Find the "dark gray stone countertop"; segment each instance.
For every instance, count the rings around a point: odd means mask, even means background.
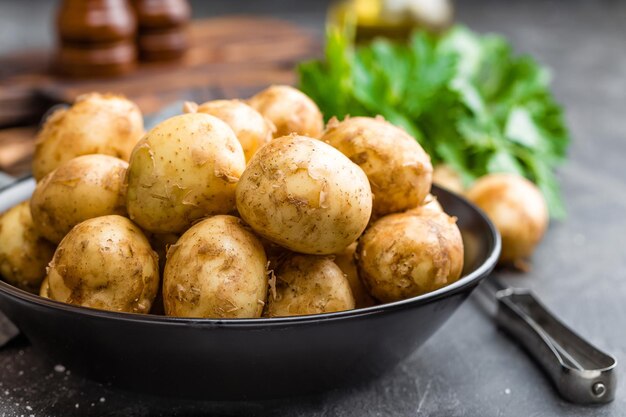
[[[561,319],[599,346],[615,355],[621,362],[626,356],[626,1],[488,1],[458,1],[458,19],[475,30],[500,32],[510,38],[518,51],[531,53],[553,70],[555,94],[565,105],[574,140],[569,161],[560,172],[569,215],[565,221],[553,224],[533,260],[533,270],[525,275],[498,273],[512,285],[532,288]],[[352,416],[439,416],[443,417],[538,416],[566,415],[616,417],[626,415],[626,384],[620,384],[615,402],[601,407],[576,407],[560,399],[545,376],[521,349],[497,329],[472,300],[467,301],[438,333],[392,373],[368,386],[317,397],[264,404],[200,403],[142,396],[95,384],[60,369],[31,348],[26,339],[19,339],[0,351],[0,416],[85,415],[108,416],[207,415]],[[199,14],[211,15],[235,12],[257,12],[282,16],[321,30],[326,2],[248,1],[197,2]],[[0,2],[0,29],[11,16],[26,16],[27,2]],[[28,39],[28,45],[46,45],[46,40]],[[15,45],[0,41],[0,53]],[[33,8],[32,19],[48,19]],[[2,30],[2,37],[19,35],[18,25],[12,34]],[[626,381],[623,363],[618,378]],[[37,28],[33,36],[43,33]]]

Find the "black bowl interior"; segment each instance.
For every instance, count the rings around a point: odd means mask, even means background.
[[[210,400],[268,399],[310,393],[367,381],[389,370],[419,347],[445,322],[481,280],[493,269],[500,251],[500,237],[483,213],[461,197],[435,187],[433,191],[447,212],[457,217],[465,246],[464,276],[455,283],[433,292],[409,299],[367,308],[328,314],[270,319],[188,319],[109,312],[63,304],[33,295],[0,281],[0,308],[20,329],[37,349],[73,371],[99,381],[110,382],[120,387],[163,395],[188,397]],[[0,191],[0,212],[28,198],[34,189],[34,180],[25,179]]]

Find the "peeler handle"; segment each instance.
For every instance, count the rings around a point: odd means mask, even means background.
[[[581,404],[606,403],[614,399],[616,387],[616,359],[596,348],[557,319],[528,289],[507,288],[496,292],[497,306],[496,320],[499,326],[520,342],[527,350],[542,366],[549,375],[562,397],[571,402]]]

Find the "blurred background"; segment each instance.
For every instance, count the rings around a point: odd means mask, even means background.
[[[626,1],[620,0],[467,0],[453,2],[454,20],[481,34],[493,32],[505,36],[516,54],[529,54],[552,74],[549,90],[564,109],[563,119],[572,141],[563,164],[553,172],[561,186],[567,216],[550,224],[549,231],[533,256],[532,269],[528,274],[497,273],[513,285],[532,288],[566,323],[622,360],[626,357],[626,335],[615,329],[626,315],[626,258],[623,252],[626,203],[626,122]],[[578,408],[559,400],[548,381],[520,349],[498,333],[492,323],[479,314],[474,305],[468,302],[448,324],[416,354],[376,384],[340,393],[332,393],[322,399],[300,400],[278,407],[278,415],[440,415],[444,416],[511,415],[624,416],[626,405],[623,383],[613,404],[603,408]],[[201,74],[191,94],[164,94],[156,100],[143,96],[137,99],[148,117],[169,102],[187,98],[199,101],[223,96],[246,97],[274,82],[297,84],[298,79],[294,69],[300,61],[323,56],[325,25],[332,2],[328,0],[189,0],[195,25],[200,23],[209,34],[228,29],[232,43],[230,49],[220,49],[219,41],[209,41],[201,47],[220,51],[207,55],[213,65]],[[84,88],[108,90],[108,85],[90,81],[86,86],[67,78],[48,80],[47,60],[23,60],[27,54],[52,54],[57,44],[55,20],[60,0],[0,0],[0,115],[16,106],[1,103],[1,93],[30,82],[44,84],[46,93],[67,102]],[[11,180],[1,172],[15,177],[29,173],[36,122],[28,119],[0,130],[0,185]],[[74,376],[64,382],[74,394],[52,390],[45,377],[44,359],[27,349],[21,365],[40,364],[30,380],[19,379],[19,367],[11,368],[5,375],[6,380],[46,402],[48,398],[73,405],[74,399],[102,389]],[[208,410],[196,404],[176,404],[115,392],[120,411],[151,416],[155,409],[176,410],[182,415]],[[271,43],[262,50],[246,49],[235,41],[239,31],[250,39],[285,29],[291,39],[273,48]],[[221,29],[208,19],[228,17],[234,15],[280,19],[290,24],[288,30],[278,25],[252,26],[251,20],[228,21]],[[164,64],[158,83],[173,84],[186,77],[172,75],[178,64]],[[234,84],[218,66],[229,60],[239,63],[240,76]],[[18,357],[17,350],[0,354],[0,367]],[[265,52],[277,66],[266,73],[262,72]],[[185,62],[197,63],[205,55],[192,53]],[[233,416],[226,408],[217,408],[218,412]],[[135,80],[142,77],[129,73],[128,77]],[[248,54],[254,55],[254,63],[249,63]]]
[[[54,44],[54,16],[61,0],[30,0],[26,2],[18,0],[0,0],[0,53],[4,53],[21,50],[25,48],[51,48]],[[323,23],[330,0],[302,0],[296,1],[282,0],[189,0],[193,13],[193,17],[198,19],[228,15],[236,13],[260,16],[271,16],[287,19],[319,33],[323,32]]]

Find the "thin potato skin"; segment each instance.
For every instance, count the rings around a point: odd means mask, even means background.
[[[63,238],[76,224],[91,218],[112,214],[126,215],[124,180],[128,163],[113,156],[94,154],[77,157],[65,162],[38,183],[31,199],[30,205],[34,223],[40,234],[53,243],[59,243]]]
[[[165,313],[169,316],[205,318],[251,318],[260,317],[266,300],[268,283],[266,266],[267,260],[263,247],[259,239],[246,227],[241,219],[227,215],[217,215],[201,221],[193,226],[183,234],[176,244],[169,247],[164,275],[163,294]]]
[[[127,185],[126,203],[129,216],[145,230],[155,233],[181,233],[195,221],[206,216],[231,212],[235,206],[235,187],[245,167],[245,157],[241,146],[232,130],[226,123],[215,117],[204,113],[191,113],[173,117],[164,121],[151,130],[137,145],[132,154],[126,179]]]
[[[78,156],[90,154],[107,154],[127,161],[132,150],[143,134],[143,119],[139,108],[132,102],[121,96],[106,94],[91,93],[79,97],[71,108],[58,110],[46,120],[42,129],[38,134],[32,167],[33,175],[37,181],[41,180],[44,176],[51,172],[64,162]]]
[[[434,214],[438,214],[445,213],[441,205],[435,196],[429,193],[424,200],[420,205],[416,207],[406,211],[407,213],[411,213],[419,215],[426,213]]]
[[[46,274],[46,267],[54,254],[55,246],[40,236],[33,223],[28,200],[11,208],[0,216],[0,275],[9,283],[17,287],[30,292],[37,293],[40,285]]]
[[[248,100],[248,104],[273,123],[276,129],[273,136],[276,138],[292,134],[293,133],[300,135],[316,138],[321,137],[324,127],[324,122],[322,114],[315,102],[306,95],[297,89],[290,86],[282,85],[274,85],[258,93]]]
[[[42,282],[39,291],[39,295],[44,298],[50,298],[49,291],[49,281],[47,275],[43,281]]]
[[[479,179],[467,192],[467,197],[485,212],[492,221],[500,233],[502,240],[502,249],[499,262],[504,264],[522,261],[531,256],[536,246],[541,240],[548,226],[549,218],[547,206],[539,189],[530,181],[519,176],[508,174],[490,174]]]
[[[388,214],[403,211],[420,205],[430,190],[432,182],[432,167],[429,156],[413,138],[401,129],[387,122],[383,118],[353,117],[340,122],[332,118],[321,140],[335,147],[363,169],[369,179],[374,197],[373,213],[375,218]]]
[[[355,301],[351,291],[350,284],[340,268],[332,261],[332,257],[293,254],[281,262],[275,272],[276,276],[276,297],[270,294],[268,305],[268,317],[279,317],[327,313],[355,309]]]
[[[460,232],[456,224],[456,219],[441,213],[427,213],[419,215],[414,213],[402,213],[385,216],[374,223],[359,240],[357,251],[357,258],[359,275],[371,295],[382,302],[391,302],[408,298],[436,290],[455,281],[461,276],[463,265],[463,244]]]
[[[359,277],[355,258],[355,254],[357,246],[357,242],[354,242],[342,252],[335,255],[334,260],[335,264],[339,267],[346,277],[348,281],[355,300],[355,308],[362,308],[372,306],[376,304],[376,300],[370,295]]]
[[[214,116],[226,122],[232,129],[242,146],[247,161],[249,161],[259,148],[272,140],[275,128],[271,122],[263,117],[260,113],[253,108],[242,101],[238,100],[216,100],[203,103],[197,107],[197,112],[209,114]]]
[[[126,218],[116,215],[110,215],[87,220],[74,227],[60,243],[50,264],[47,277],[49,298],[67,303],[105,310],[138,313],[148,313],[156,296],[159,283],[158,260],[148,241],[139,228]]]
[[[362,170],[334,148],[318,140],[302,136],[292,135],[274,140],[259,150],[249,163],[237,186],[236,197],[238,213],[258,234],[271,241],[293,251],[311,254],[333,254],[341,251],[358,238],[368,223],[371,214],[372,198],[369,182]]]

